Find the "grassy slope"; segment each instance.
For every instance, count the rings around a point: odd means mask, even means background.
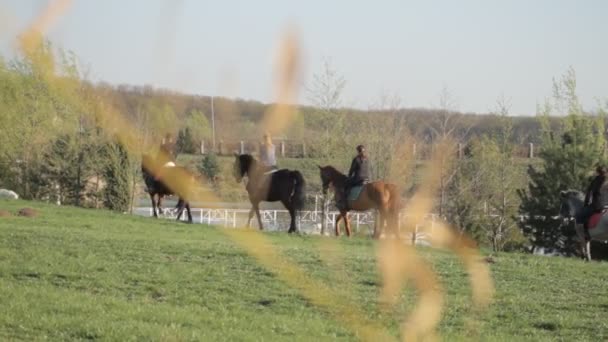
[[[355,339],[349,328],[341,325],[330,315],[276,278],[272,271],[265,269],[227,237],[223,230],[200,225],[187,225],[98,211],[53,206],[19,201],[9,202],[0,200],[0,208],[15,212],[20,207],[33,206],[42,212],[38,218],[0,217],[0,340],[64,339],[149,340],[301,340]],[[446,340],[478,338],[484,340],[606,340],[608,336],[607,264],[515,254],[501,254],[491,266],[497,289],[492,307],[480,316],[479,323],[471,323],[469,288],[466,275],[455,257],[447,252],[419,248],[420,253],[433,264],[446,290],[446,307],[439,331]],[[289,236],[279,233],[267,235],[284,256],[306,270],[312,276],[347,292],[347,296],[363,310],[367,316],[385,326],[397,337],[399,321],[413,306],[415,292],[407,288],[393,313],[381,313],[376,302],[380,283],[375,264],[375,243],[366,239],[339,239],[336,259],[341,262],[325,263],[320,256],[320,243],[328,238]],[[479,327],[479,335],[470,334],[472,324]]]

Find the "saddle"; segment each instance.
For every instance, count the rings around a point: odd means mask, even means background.
[[[596,227],[603,215],[608,212],[608,208],[604,208],[601,212],[597,212],[592,215],[587,222],[587,227],[588,229],[592,229]]]
[[[348,201],[356,201],[359,197],[366,183],[361,183],[363,184],[356,185],[350,188],[346,196]]]

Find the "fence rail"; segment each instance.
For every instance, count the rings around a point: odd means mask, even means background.
[[[193,219],[195,223],[214,225],[236,228],[245,226],[247,221],[250,210],[246,209],[224,209],[202,208],[192,208]],[[274,231],[287,230],[290,218],[288,210],[260,210],[261,221],[266,230]],[[323,216],[321,211],[300,211],[296,221],[299,231],[309,234],[321,234]],[[348,213],[351,224],[355,233],[372,234],[376,219],[376,213],[372,211]],[[429,214],[422,218],[421,222],[417,224],[413,233],[403,233],[403,237],[418,243],[424,243],[428,234],[432,234],[434,227],[434,223],[437,218],[436,214]],[[334,223],[340,212],[334,211],[328,211],[325,215],[325,222],[330,228],[328,233],[333,234]],[[134,209],[134,214],[142,216],[152,216],[152,207],[139,207]],[[167,219],[176,219],[176,210],[168,207],[160,217]],[[399,222],[409,215],[406,213],[401,213]],[[251,222],[253,227],[258,226],[255,217]],[[187,221],[186,215],[182,215],[181,220]]]
[[[282,157],[295,158],[301,158],[316,157],[315,146],[302,141],[286,140],[279,140],[274,142],[277,155]],[[245,154],[243,153],[256,154],[260,152],[260,143],[253,141],[244,141],[221,141],[216,144],[215,151],[218,155],[231,155],[235,153]],[[513,151],[513,156],[521,158],[535,158],[539,151],[539,146],[532,143],[522,145],[516,145]],[[425,160],[429,159],[435,146],[431,144],[412,144],[412,156],[418,160]],[[470,147],[466,144],[460,143],[453,147],[458,158],[464,158],[470,154]],[[206,154],[214,150],[211,143],[203,141],[200,147],[200,154]]]

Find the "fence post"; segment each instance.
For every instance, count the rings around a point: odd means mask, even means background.
[[[417,147],[415,143],[412,146],[412,154],[413,160],[417,160]]]
[[[528,159],[529,158],[534,158],[534,145],[533,143],[529,143]]]
[[[245,154],[244,143],[243,141],[240,141],[240,154]]]
[[[328,216],[327,218],[328,205],[327,196],[323,194],[322,205],[322,214],[321,212],[322,220],[321,231],[321,235],[324,236],[326,235],[327,227],[327,222]]]
[[[218,155],[223,155],[223,142],[221,141],[219,141],[217,146],[218,148],[218,152],[217,150]]]
[[[284,159],[285,155],[285,142],[283,141],[282,140],[280,145],[281,151],[281,157],[283,157]]]
[[[204,140],[202,140],[200,146],[200,152],[201,154],[205,154],[205,144]]]

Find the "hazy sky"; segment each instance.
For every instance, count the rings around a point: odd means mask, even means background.
[[[405,107],[429,107],[437,105],[440,90],[447,86],[459,110],[486,112],[494,107],[497,98],[502,94],[512,102],[512,114],[534,114],[536,104],[552,93],[552,77],[559,77],[570,65],[576,69],[580,96],[587,110],[596,107],[597,99],[608,100],[608,0],[560,1],[554,0],[364,1],[313,0],[297,1],[109,0],[74,0],[70,9],[49,32],[50,40],[64,48],[74,51],[91,70],[91,79],[113,83],[148,84],[195,94],[229,96],[268,102],[273,100],[272,65],[274,51],[285,28],[292,24],[298,29],[303,58],[302,83],[310,82],[313,73],[319,72],[322,57],[330,57],[333,65],[347,81],[343,96],[344,105],[367,108],[384,93],[395,93]],[[15,36],[45,7],[47,1],[23,0],[0,0],[0,50],[5,57],[13,49]],[[299,102],[307,103],[306,92],[300,91]]]

